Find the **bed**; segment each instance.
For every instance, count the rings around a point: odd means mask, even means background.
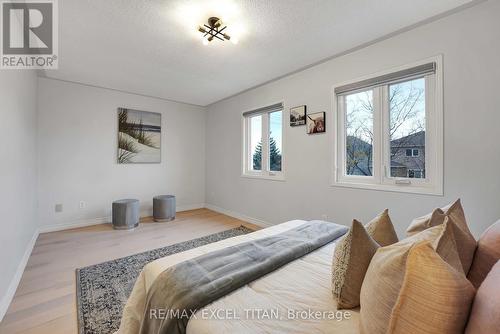
[[[331,290],[331,263],[335,242],[331,242],[311,253],[282,267],[275,271],[250,283],[201,309],[188,321],[187,334],[238,333],[354,333],[358,333],[359,309],[338,311]],[[245,235],[224,240],[153,261],[144,268],[137,280],[131,295],[125,307],[121,325],[118,334],[133,334],[138,333],[148,290],[158,275],[171,266],[186,260],[217,250],[244,242],[278,234],[304,224],[304,220],[294,220]]]

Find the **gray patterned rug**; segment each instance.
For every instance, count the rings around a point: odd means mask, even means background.
[[[142,269],[146,264],[159,258],[228,238],[249,233],[253,231],[241,225],[240,227],[184,242],[126,257],[90,266],[76,270],[77,305],[79,334],[111,334],[119,328],[123,308],[131,292],[135,282]]]

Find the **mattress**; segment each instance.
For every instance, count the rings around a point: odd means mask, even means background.
[[[332,296],[331,287],[331,264],[335,241],[309,254],[284,266],[277,270],[245,286],[197,311],[188,322],[187,334],[244,333],[358,333],[359,310],[337,310],[336,303]],[[226,247],[280,233],[303,224],[303,220],[294,220],[248,234],[231,238],[159,259],[146,265],[136,281],[134,288],[125,307],[120,328],[118,334],[138,334],[148,290],[158,275],[167,268],[180,262]]]

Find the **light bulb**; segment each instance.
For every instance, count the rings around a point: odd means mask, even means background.
[[[207,46],[209,43],[209,41],[205,38],[203,38],[202,41],[203,45]]]
[[[234,45],[238,44],[239,40],[237,37],[231,37],[230,41],[234,44],[236,44]]]

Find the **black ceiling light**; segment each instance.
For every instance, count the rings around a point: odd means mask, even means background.
[[[222,41],[228,40],[232,42],[233,44],[237,44],[238,40],[234,36],[233,38],[224,32],[227,26],[223,26],[222,21],[217,17],[210,17],[208,20],[208,24],[204,24],[203,26],[199,26],[198,30],[203,34],[203,45],[207,45],[216,38]]]

